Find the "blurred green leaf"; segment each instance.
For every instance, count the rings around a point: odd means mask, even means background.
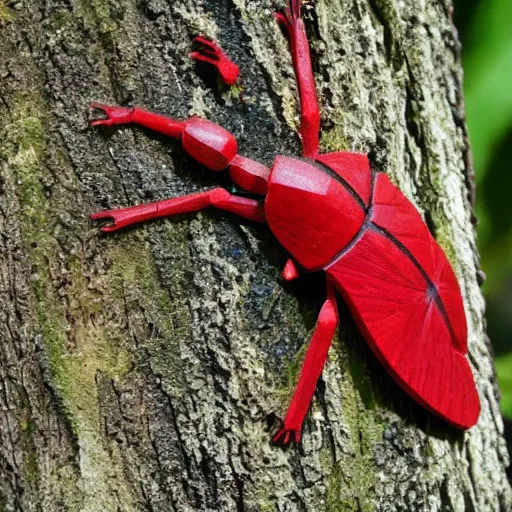
[[[504,356],[498,357],[495,359],[498,378],[498,383],[502,394],[501,407],[503,415],[511,419],[512,419],[512,352]]]
[[[468,124],[473,150],[477,179],[477,183],[481,183],[487,171],[494,149],[512,126],[512,0],[489,0],[479,4],[473,19],[470,37],[473,42],[464,57],[465,79],[465,92]]]
[[[483,269],[489,278],[484,287],[488,307],[489,333],[497,351],[496,364],[502,397],[501,406],[504,415],[512,420],[512,319],[511,314],[512,292],[512,206],[509,195],[512,184],[509,168],[512,155],[512,0],[458,0],[457,6],[461,11],[458,18],[464,22],[462,27],[465,41],[463,49],[463,60],[465,76],[465,93],[467,120],[474,159],[477,184],[477,216],[480,222],[478,229],[478,243],[482,258]]]
[[[482,264],[487,277],[484,287],[486,295],[498,295],[506,283],[506,278],[512,274],[512,232],[503,233],[503,234],[496,243],[490,243],[481,248]]]

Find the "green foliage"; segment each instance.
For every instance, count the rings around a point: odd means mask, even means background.
[[[1,29],[2,25],[12,21],[14,18],[14,16],[11,9],[6,6],[4,1],[0,0],[0,27]]]
[[[479,220],[478,237],[483,269],[488,277],[483,287],[488,306],[487,314],[489,331],[497,356],[496,361],[499,383],[502,394],[502,410],[505,416],[512,418],[512,323],[511,319],[512,285],[512,204],[510,198],[512,175],[509,170],[512,151],[512,2],[508,0],[475,0],[471,2],[461,1],[457,3],[460,30],[462,35],[467,119],[472,147],[478,188],[477,215]],[[470,20],[465,26],[463,18]]]
[[[480,3],[474,13],[474,19],[471,35],[472,41],[464,58],[465,80],[465,91],[467,114],[478,184],[482,183],[490,166],[493,152],[503,138],[512,127],[512,96],[511,92],[512,74],[512,2],[508,0],[489,0]]]
[[[501,407],[504,415],[512,419],[512,352],[504,356],[496,358],[496,367],[498,375],[498,381],[502,396]]]

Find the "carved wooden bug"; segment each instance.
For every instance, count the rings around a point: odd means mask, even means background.
[[[145,220],[200,210],[212,206],[267,225],[292,257],[285,266],[283,277],[288,280],[297,279],[299,266],[306,271],[324,270],[327,278],[327,298],[320,311],[317,324],[307,351],[297,387],[281,429],[273,439],[286,444],[292,439],[299,441],[304,420],[338,323],[336,292],[345,300],[362,334],[381,362],[401,387],[423,406],[459,428],[468,428],[476,423],[480,410],[479,398],[467,358],[467,326],[460,290],[454,273],[445,255],[413,206],[385,174],[372,171],[366,156],[347,152],[318,154],[320,118],[306,32],[300,14],[300,0],[290,0],[289,7],[275,16],[289,38],[300,98],[301,116],[300,132],[305,159],[277,156],[271,169],[238,154],[235,137],[214,123],[197,117],[181,122],[139,109],[91,105],[107,117],[91,120],[93,125],[112,125],[135,123],[180,140],[185,150],[204,166],[214,171],[229,170],[230,177],[240,187],[254,194],[266,196],[264,201],[233,195],[221,188],[135,207],[95,213],[92,220],[109,219],[114,223],[101,229],[108,232]]]

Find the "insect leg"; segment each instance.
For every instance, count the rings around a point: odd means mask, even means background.
[[[300,441],[302,426],[315,390],[317,382],[322,372],[334,334],[338,324],[338,316],[335,291],[332,285],[328,281],[327,286],[327,298],[320,311],[316,326],[307,351],[300,375],[298,384],[286,415],[283,428],[274,436],[273,441],[286,445],[292,438],[296,442]]]
[[[129,124],[137,124],[156,131],[175,139],[180,139],[184,128],[184,123],[165,116],[135,108],[105,105],[97,103],[90,104],[91,115],[93,114],[89,121],[91,126],[109,126]],[[101,113],[101,117],[97,116]]]
[[[240,74],[240,70],[236,64],[232,62],[222,49],[214,43],[200,36],[199,36],[194,39],[194,43],[198,46],[198,50],[191,53],[190,55],[192,59],[208,63],[216,67],[220,75],[225,83],[230,86],[235,84]]]
[[[113,224],[100,228],[105,232],[112,232],[130,225],[157,218],[199,211],[211,206],[229,212],[234,213],[244,218],[254,221],[264,223],[266,222],[262,202],[253,199],[232,195],[223,188],[216,188],[208,191],[137,206],[114,210],[103,211],[91,215],[91,220],[111,220]]]
[[[299,95],[301,114],[301,124],[300,131],[304,156],[308,158],[314,158],[318,153],[319,146],[320,114],[316,91],[308,41],[303,21],[300,16],[300,8],[301,0],[289,0],[289,7],[282,12],[276,13],[275,17],[288,38],[295,72]]]
[[[237,185],[250,193],[265,195],[267,191],[267,182],[270,171],[266,166],[250,159],[237,154],[238,146],[234,135],[213,122],[197,117],[192,117],[184,121],[179,121],[172,118],[137,108],[132,108],[104,105],[95,103],[91,105],[91,115],[90,122],[91,126],[110,126],[126,124],[135,124],[145,127],[181,141],[184,150],[192,157],[204,166],[213,171],[222,171],[228,168],[230,176]]]

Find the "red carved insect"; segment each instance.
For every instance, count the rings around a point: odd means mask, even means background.
[[[135,123],[181,140],[184,149],[201,164],[214,171],[229,169],[230,176],[237,185],[251,193],[266,196],[264,201],[235,196],[221,188],[135,207],[95,213],[91,219],[111,219],[113,223],[102,228],[107,233],[144,220],[200,210],[212,206],[258,222],[267,223],[277,239],[292,254],[283,271],[284,280],[292,280],[299,276],[297,264],[305,271],[326,271],[327,295],[307,351],[297,387],[281,429],[273,439],[286,444],[292,439],[299,441],[304,420],[338,323],[336,292],[345,300],[362,334],[381,362],[401,387],[423,406],[459,428],[468,428],[476,423],[480,410],[479,398],[467,358],[467,329],[464,308],[456,277],[445,255],[413,206],[382,172],[373,172],[365,155],[346,152],[318,154],[320,119],[307,38],[300,14],[300,0],[290,0],[289,7],[275,17],[288,36],[299,90],[301,111],[301,137],[305,159],[277,156],[271,169],[238,154],[235,137],[215,123],[195,117],[183,122],[138,109],[93,105],[107,117],[93,120],[92,125],[111,125]]]

